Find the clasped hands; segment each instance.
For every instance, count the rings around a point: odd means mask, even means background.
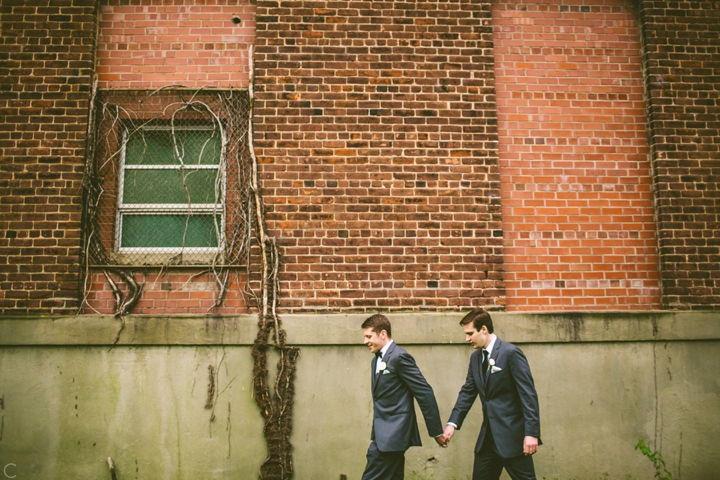
[[[455,427],[451,425],[447,425],[444,430],[443,434],[435,438],[436,442],[442,447],[445,448],[448,446],[451,439],[455,431]]]
[[[452,425],[446,425],[443,434],[435,438],[436,441],[441,447],[446,448],[449,444],[449,443],[455,432],[455,427]],[[532,455],[537,452],[538,444],[538,438],[530,436],[525,436],[523,444],[523,450],[525,455]]]

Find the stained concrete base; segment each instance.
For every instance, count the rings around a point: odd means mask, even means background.
[[[84,316],[80,317],[0,318],[0,478],[30,479],[110,478],[106,458],[112,457],[119,479],[256,479],[265,455],[262,420],[252,395],[250,350],[257,323],[256,317],[126,317],[124,323],[111,317]],[[713,313],[646,312],[642,313],[610,313],[494,314],[498,336],[519,345],[529,359],[540,400],[543,445],[535,457],[538,478],[565,480],[574,479],[625,479],[628,473],[639,479],[653,478],[653,464],[633,448],[640,439],[661,452],[676,479],[715,479],[720,467],[713,440],[720,432],[720,315]],[[282,317],[291,343],[300,346],[292,438],[296,480],[358,478],[362,473],[371,428],[370,354],[362,345],[360,325],[367,315],[290,315]],[[391,314],[395,340],[412,354],[436,393],[443,419],[448,417],[465,376],[470,352],[458,323],[462,313]],[[482,419],[479,400],[448,449],[439,448],[427,434],[421,419],[424,446],[407,451],[406,479],[468,480],[472,469],[472,450]],[[209,388],[211,366],[217,373],[214,393]]]

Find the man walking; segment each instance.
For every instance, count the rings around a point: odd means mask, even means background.
[[[504,467],[513,480],[536,480],[532,457],[541,443],[540,438],[539,407],[537,395],[527,359],[519,348],[498,338],[493,332],[493,323],[489,313],[481,309],[475,309],[465,316],[460,323],[468,341],[476,349],[471,356],[466,382],[462,387],[444,433],[445,442],[449,442],[455,431],[459,429],[478,395],[482,401],[483,422],[474,451],[473,480],[498,480]]]
[[[433,391],[421,373],[412,356],[392,340],[390,321],[383,315],[377,314],[370,317],[362,324],[364,343],[375,356],[371,362],[372,392],[374,412],[371,442],[367,452],[367,464],[361,480],[402,480],[404,476],[405,451],[412,446],[422,446],[415,412],[413,398],[417,401],[425,420],[429,435],[435,438],[439,445],[445,446],[442,424]]]

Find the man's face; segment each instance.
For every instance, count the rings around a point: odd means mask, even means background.
[[[368,347],[370,351],[374,354],[378,352],[386,345],[389,340],[387,336],[387,332],[383,330],[379,333],[373,331],[372,326],[367,328],[363,329],[364,340],[364,344]]]
[[[466,336],[466,341],[472,345],[474,349],[482,348],[486,348],[490,344],[491,338],[491,334],[489,334],[486,327],[482,326],[480,331],[476,330],[472,322],[462,327]]]

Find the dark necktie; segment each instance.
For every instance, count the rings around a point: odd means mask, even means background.
[[[483,348],[482,353],[482,358],[483,356],[482,363],[483,377],[487,376],[488,366],[488,358],[489,354],[487,350]]]

